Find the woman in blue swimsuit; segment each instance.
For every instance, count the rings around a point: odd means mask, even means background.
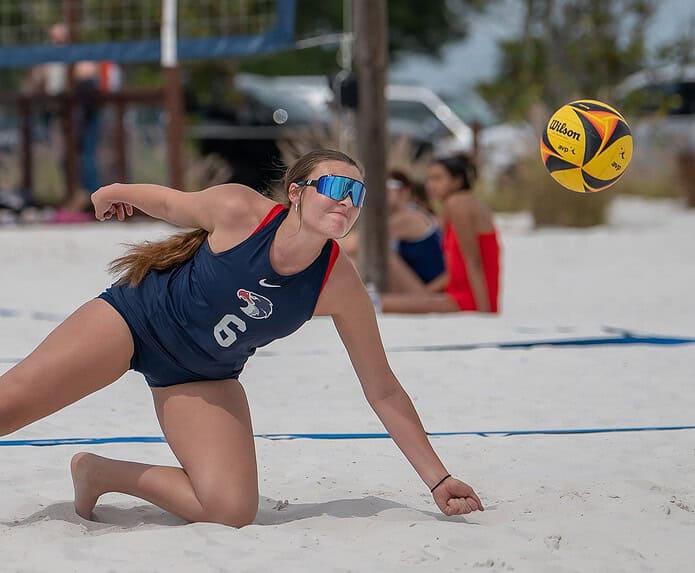
[[[388,230],[391,247],[388,258],[388,277],[387,292],[398,293],[422,293],[442,291],[447,283],[447,279],[442,248],[442,238],[437,218],[426,207],[424,201],[415,195],[412,182],[402,171],[392,170],[387,181],[386,198],[388,213]],[[359,240],[356,231],[352,231],[345,239],[341,240],[341,246],[352,259],[357,257]]]
[[[173,236],[160,242],[140,244],[113,264],[121,279],[95,299],[86,303],[54,330],[30,355],[0,377],[0,435],[9,434],[112,383],[131,368],[143,373],[151,389],[161,429],[182,467],[167,467],[110,459],[87,453],[78,453],[71,462],[77,514],[89,519],[100,495],[117,491],[149,501],[186,520],[214,522],[240,527],[253,522],[258,508],[258,479],[252,428],[246,396],[238,378],[248,357],[260,346],[294,331],[314,315],[331,315],[370,405],[431,492],[442,513],[455,516],[484,508],[471,486],[450,476],[432,448],[413,405],[389,367],[380,338],[373,306],[355,268],[334,242],[346,233],[357,219],[365,194],[361,171],[352,159],[338,151],[322,150],[303,155],[285,174],[288,209],[244,186],[230,183],[190,194],[155,185],[115,184],[100,188],[92,197],[97,219],[126,218],[136,208],[156,218],[197,230]]]
[[[438,222],[435,216],[415,200],[412,181],[403,173],[398,171],[391,171],[387,183],[387,206],[389,210],[389,234],[392,244],[392,253],[389,259],[389,292],[436,292],[442,290],[446,284],[445,264],[442,249],[442,238]]]

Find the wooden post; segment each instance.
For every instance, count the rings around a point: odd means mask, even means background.
[[[167,121],[167,146],[170,170],[170,183],[173,188],[183,190],[184,186],[182,149],[184,136],[183,121],[183,99],[180,72],[177,57],[177,23],[176,0],[162,0],[161,49],[161,61],[165,78],[165,106]]]
[[[387,285],[388,243],[386,201],[387,137],[385,85],[387,62],[387,9],[385,0],[354,0],[355,51],[359,101],[357,119],[359,155],[366,172],[367,199],[364,206],[360,226],[360,269],[365,282],[374,283],[381,292]]]
[[[167,118],[167,144],[170,172],[170,184],[174,189],[183,190],[184,188],[182,148],[184,135],[183,122],[183,101],[179,67],[177,66],[164,68],[165,80],[165,106]]]
[[[123,183],[127,182],[126,138],[125,123],[125,99],[123,94],[118,93],[115,101],[116,115],[115,137],[116,141],[116,166],[118,181]]]
[[[67,68],[67,81],[62,108],[63,117],[65,177],[67,200],[73,199],[79,185],[78,174],[79,154],[77,132],[75,122],[75,89],[74,64],[70,63]],[[68,30],[68,43],[75,43],[78,39],[78,31],[77,26],[79,18],[79,0],[63,0],[63,12],[64,20]]]
[[[480,135],[482,127],[481,122],[477,119],[475,119],[472,124],[473,138],[472,161],[476,169],[479,169],[480,165]]]
[[[21,142],[22,185],[22,194],[26,197],[33,197],[33,184],[32,145],[31,112],[31,101],[29,96],[24,96],[19,98],[19,106]]]

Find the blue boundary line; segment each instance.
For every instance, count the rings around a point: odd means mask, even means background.
[[[576,435],[639,432],[690,430],[695,429],[695,425],[682,425],[678,426],[659,426],[573,429],[557,429],[474,431],[440,432],[427,432],[429,437],[477,436],[481,437],[498,436],[559,435]],[[119,437],[85,438],[28,439],[10,440],[0,440],[0,446],[41,446],[113,444],[118,443],[166,443],[165,438],[157,436],[123,436]],[[390,435],[386,433],[290,433],[286,434],[270,433],[254,434],[254,437],[272,440],[292,440],[299,439],[328,440],[389,439]]]
[[[498,342],[444,345],[391,347],[386,349],[387,353],[416,352],[443,352],[464,351],[489,348],[494,349],[530,349],[538,347],[581,347],[619,345],[646,345],[669,346],[685,345],[695,343],[695,338],[677,337],[647,336],[638,336],[627,334],[620,336],[561,339],[555,339],[509,342]],[[309,356],[330,355],[336,352],[328,350],[326,351],[300,351],[290,353],[295,356]],[[268,357],[287,356],[288,352],[258,351],[255,356],[262,357]],[[23,358],[0,358],[0,364],[16,364]]]
[[[628,334],[621,336],[593,337],[582,338],[537,340],[512,342],[459,344],[445,345],[393,347],[387,351],[392,352],[439,352],[469,350],[487,348],[510,349],[525,349],[543,346],[559,347],[578,346],[630,345],[681,345],[695,343],[695,338],[652,336],[642,336]]]

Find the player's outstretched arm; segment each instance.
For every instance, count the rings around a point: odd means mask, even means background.
[[[411,400],[390,369],[382,343],[373,306],[364,286],[355,268],[345,255],[341,254],[322,295],[321,309],[335,309],[332,314],[335,325],[348,353],[367,400],[397,445],[426,484],[431,489],[449,473],[433,449]],[[433,492],[435,502],[446,515],[464,514],[483,509],[482,503],[471,487],[455,478],[447,477]]]
[[[255,204],[269,201],[251,188],[238,184],[228,184],[215,186],[198,192],[182,192],[164,186],[153,184],[129,184],[115,183],[98,189],[92,196],[96,218],[100,220],[109,219],[115,215],[120,221],[131,214],[134,207],[151,216],[179,226],[203,229],[211,232],[219,221],[224,221],[228,224],[236,218],[243,218],[254,209]]]

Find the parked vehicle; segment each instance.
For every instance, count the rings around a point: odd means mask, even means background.
[[[675,150],[686,150],[695,151],[695,65],[678,65],[674,64],[657,68],[643,70],[632,75],[625,79],[616,90],[622,106],[628,114],[635,139],[643,145],[663,145]]]
[[[189,129],[190,136],[199,141],[202,153],[217,153],[230,163],[235,181],[262,187],[277,176],[274,166],[279,164],[280,157],[277,142],[288,137],[294,128],[313,125],[326,127],[334,120],[335,96],[326,78],[318,76],[267,77],[240,73],[235,79],[235,87],[242,97],[242,102],[234,112],[205,114],[202,120]],[[474,128],[460,118],[444,100],[430,89],[418,86],[387,85],[388,128],[393,137],[406,136],[412,141],[418,151],[431,150],[435,153],[473,152]],[[268,166],[267,171],[255,172],[259,164]],[[253,166],[254,172],[250,171],[247,166]]]

